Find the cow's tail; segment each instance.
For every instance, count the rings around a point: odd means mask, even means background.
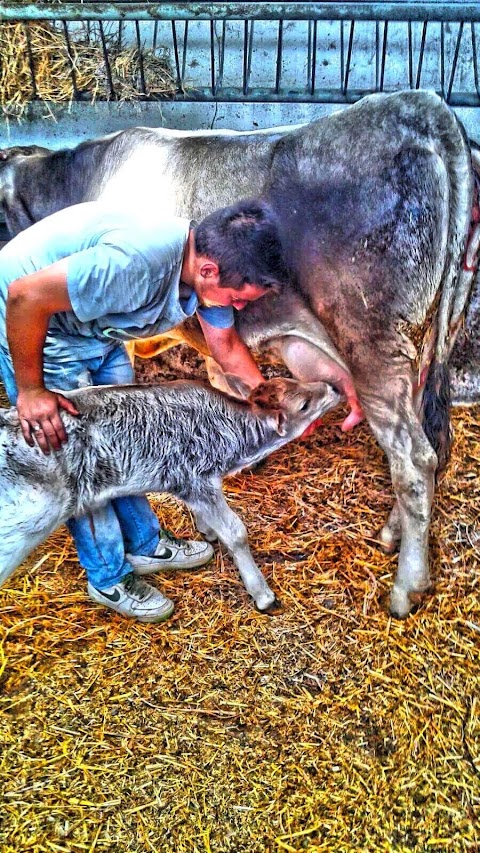
[[[447,170],[449,195],[449,215],[447,249],[437,320],[437,331],[435,351],[428,373],[423,395],[423,428],[438,457],[437,475],[446,465],[450,454],[452,436],[450,421],[450,386],[448,368],[448,359],[463,318],[475,274],[475,261],[480,243],[480,223],[475,231],[471,228],[474,203],[474,173],[471,154],[463,129],[454,114],[450,113],[452,125],[448,129],[448,144],[441,153]],[[480,159],[477,166],[480,173]]]
[[[438,458],[437,475],[444,469],[449,459],[452,440],[452,432],[450,422],[450,386],[448,369],[446,363],[439,363],[435,361],[430,367],[423,393],[423,426],[426,436],[436,453]]]

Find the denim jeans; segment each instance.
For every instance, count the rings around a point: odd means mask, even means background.
[[[152,556],[158,544],[160,531],[158,519],[144,496],[130,496],[113,500],[101,509],[91,514],[67,521],[67,525],[74,539],[80,562],[91,584],[98,589],[104,589],[120,581],[132,569],[125,557],[125,552],[136,555]],[[124,345],[114,345],[103,356],[84,360],[44,364],[44,379],[47,387],[61,391],[71,390],[87,386],[129,384],[134,381],[134,372]],[[8,351],[0,346],[0,371],[9,400],[14,405],[18,394],[11,360]]]

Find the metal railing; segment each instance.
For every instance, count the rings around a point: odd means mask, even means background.
[[[31,3],[2,1],[0,23],[21,23],[25,30],[33,98],[38,98],[37,69],[30,45],[29,28],[36,22],[48,20],[62,38],[66,57],[71,57],[72,41],[79,37],[101,46],[103,71],[108,82],[106,98],[114,100],[120,97],[111,67],[112,46],[130,45],[137,51],[139,69],[135,86],[137,98],[148,100],[350,103],[370,93],[405,88],[433,88],[452,106],[480,106],[479,51],[480,29],[480,2],[472,2],[352,2],[247,2],[221,3],[198,0],[192,3],[105,2],[45,2]],[[153,54],[168,56],[174,80],[173,90],[164,95],[150,92],[145,72],[146,56]],[[70,69],[74,100],[89,97],[75,85],[78,69],[72,59]]]

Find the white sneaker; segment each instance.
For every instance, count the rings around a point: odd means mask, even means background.
[[[134,618],[143,623],[156,623],[166,620],[172,613],[174,609],[173,602],[152,586],[130,573],[124,577],[122,581],[104,590],[97,589],[89,582],[87,586],[88,594],[93,601],[106,606],[121,614]]]
[[[166,531],[162,530],[158,545],[153,556],[147,556],[126,554],[126,558],[131,565],[135,574],[142,575],[157,572],[163,570],[199,568],[211,560],[214,554],[214,549],[210,543],[203,541],[178,539]]]

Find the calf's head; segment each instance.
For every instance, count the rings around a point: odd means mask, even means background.
[[[275,428],[278,433],[287,440],[291,440],[302,435],[310,424],[321,417],[340,402],[341,396],[333,387],[323,382],[301,384],[295,380],[283,378],[274,378],[260,384],[247,397],[254,413],[271,416],[276,422]]]

